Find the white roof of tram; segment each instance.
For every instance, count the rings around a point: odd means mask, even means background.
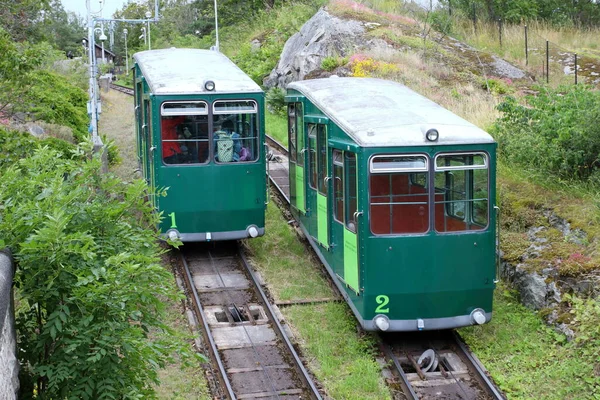
[[[229,59],[219,51],[194,49],[183,49],[169,48],[171,49],[152,50],[136,53],[133,57],[139,66],[152,92],[159,95],[174,94],[219,93],[262,92],[261,87],[257,84]],[[204,88],[205,81],[213,81],[215,85],[215,91],[209,92]]]
[[[329,78],[292,82],[288,85],[288,89],[295,89],[308,99],[360,145],[365,147],[386,146],[408,146],[493,143],[494,139],[486,132],[425,97],[396,82],[372,78],[343,78],[333,77]],[[439,139],[433,143],[427,140],[424,134],[430,129],[436,129],[439,133]]]

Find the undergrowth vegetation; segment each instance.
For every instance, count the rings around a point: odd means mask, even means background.
[[[13,147],[24,158],[2,166],[2,184],[0,188],[0,247],[7,246],[14,252],[18,270],[15,281],[19,294],[19,305],[16,312],[21,370],[21,398],[153,398],[152,384],[157,382],[157,368],[167,362],[174,351],[190,357],[191,353],[184,341],[176,339],[162,321],[165,298],[178,298],[169,287],[170,275],[159,263],[161,251],[157,244],[153,227],[158,217],[144,199],[146,188],[142,180],[126,184],[111,175],[101,175],[98,157],[90,157],[91,143],[73,149],[68,155],[38,143],[30,150],[31,140],[20,138]]]
[[[557,89],[538,87],[536,96],[526,96],[524,106],[515,97],[508,97],[498,106],[503,115],[496,123],[494,131],[500,150],[500,154],[507,162],[516,163],[529,168],[539,168],[559,177],[569,179],[590,179],[600,186],[600,158],[600,93],[582,85],[561,87]]]

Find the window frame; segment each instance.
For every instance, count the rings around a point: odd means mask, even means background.
[[[215,99],[210,104],[210,109],[211,113],[209,119],[209,141],[210,153],[209,158],[211,162],[217,165],[232,165],[256,163],[260,161],[262,151],[260,147],[261,142],[260,119],[260,114],[257,100],[247,98],[247,99],[238,98],[236,99]],[[238,132],[240,143],[245,140],[252,139],[256,140],[256,158],[252,160],[222,162],[217,160],[217,152],[214,145],[216,143],[214,134],[215,116],[218,115],[235,115],[233,114],[241,115],[239,114],[250,115],[252,114],[256,115],[255,119],[256,127],[256,137],[249,137],[245,138]],[[234,109],[230,110],[217,110],[217,105],[221,103],[235,103],[244,102],[252,104],[252,109],[246,109],[238,110]]]
[[[434,224],[434,229],[437,234],[452,234],[472,232],[481,232],[487,230],[491,221],[490,208],[491,201],[490,194],[490,155],[484,151],[463,152],[441,152],[436,154],[434,158],[433,178],[435,191],[435,181],[437,173],[451,173],[454,171],[463,171],[465,174],[465,184],[469,181],[471,187],[467,188],[471,193],[465,191],[465,200],[457,200],[467,203],[465,215],[462,217],[449,212],[449,207],[453,204],[453,200],[447,198],[448,194],[448,189],[445,183],[444,192],[445,197],[443,202],[444,206],[444,217],[454,218],[465,223],[466,227],[477,226],[478,229],[451,230],[439,231]],[[438,166],[438,159],[447,156],[482,156],[483,160],[483,164],[471,165],[466,164],[461,166]],[[486,170],[487,199],[476,199],[473,192],[475,182],[474,175],[476,170]],[[482,201],[485,200],[487,205],[486,217],[486,222],[484,225],[474,220],[474,207],[475,201]],[[435,212],[435,205],[438,204],[434,199],[434,214]]]
[[[431,176],[431,157],[426,153],[381,153],[372,155],[369,159],[368,190],[369,228],[370,234],[379,237],[410,236],[421,235],[425,235],[432,231],[431,190],[431,186],[430,182]],[[396,204],[419,204],[423,202],[407,202],[372,203],[372,194],[371,179],[372,175],[386,175],[391,176],[394,174],[406,174],[408,180],[407,184],[421,187],[425,189],[424,196],[426,200],[424,203],[427,205],[427,228],[421,232],[404,232],[374,233],[372,227],[372,221],[371,208],[373,204],[385,204],[391,207]],[[378,169],[374,166],[376,159],[389,158],[401,158],[419,157],[424,160],[423,166],[419,167],[415,166],[411,167],[390,167]],[[425,184],[424,186],[419,183],[414,183],[413,179],[416,174],[425,174]],[[393,214],[390,214],[390,230],[393,230]],[[390,198],[394,196],[391,193]]]

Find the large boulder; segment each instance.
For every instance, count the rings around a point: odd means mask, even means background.
[[[285,88],[290,82],[302,80],[310,73],[321,68],[321,61],[327,57],[344,57],[354,53],[368,42],[365,37],[365,27],[363,23],[355,20],[343,20],[331,15],[323,7],[308,21],[304,25],[299,32],[293,35],[285,44],[278,65],[263,82],[266,87],[278,87]]]

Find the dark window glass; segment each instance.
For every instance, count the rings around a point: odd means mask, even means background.
[[[317,187],[317,143],[316,137],[317,125],[308,123],[309,157],[309,174],[310,178],[309,180],[309,184],[311,188],[316,189]]]
[[[252,162],[257,160],[260,154],[259,141],[259,132],[257,106],[254,101],[219,101],[214,103],[212,124],[214,148],[214,159],[219,163],[242,162]]]
[[[167,102],[162,104],[161,109],[161,141],[162,159],[165,164],[192,164],[207,163],[209,155],[208,122],[208,111],[207,104],[202,102]]]
[[[356,216],[357,208],[357,195],[356,156],[354,153],[344,152],[344,185],[346,189],[345,204],[345,215],[346,227],[353,232],[357,232],[357,214]]]
[[[488,225],[488,218],[489,190],[487,156],[481,152],[473,154],[448,154],[436,156],[435,191],[435,229],[440,232],[450,232],[470,230],[482,230]]]
[[[327,191],[328,186],[325,181],[325,177],[327,177],[328,168],[327,161],[327,135],[326,126],[322,124],[317,124],[317,136],[318,158],[318,192],[324,195],[327,195],[328,189]]]
[[[371,160],[369,186],[370,194],[369,198],[370,228],[373,233],[382,235],[391,234],[424,233],[429,230],[429,192],[427,183],[427,157],[418,155],[414,156],[399,156],[376,156]]]
[[[342,152],[338,150],[333,150],[333,175],[334,205],[334,217],[338,222],[344,223],[344,176],[343,163]]]
[[[289,103],[288,106],[288,136],[289,150],[290,162],[296,162],[297,148],[297,126],[296,107],[296,103]]]
[[[302,151],[305,148],[304,131],[303,106],[302,103],[296,103],[296,126],[297,136],[296,134],[297,142],[297,161],[300,166],[304,167],[304,157]]]

